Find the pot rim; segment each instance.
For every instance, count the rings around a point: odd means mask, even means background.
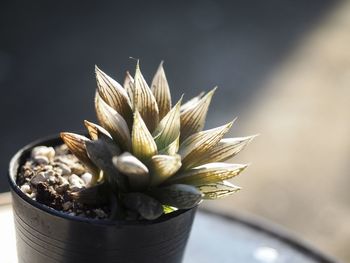
[[[190,209],[180,209],[171,213],[163,215],[159,218],[155,220],[134,221],[130,221],[106,220],[86,218],[81,217],[77,216],[73,216],[57,210],[33,200],[21,191],[15,180],[18,170],[23,163],[21,163],[21,158],[26,154],[33,148],[40,145],[51,146],[59,145],[62,141],[59,135],[55,135],[47,136],[43,138],[35,140],[28,144],[23,147],[15,153],[11,159],[9,164],[8,177],[8,181],[13,194],[17,194],[22,200],[31,205],[35,208],[50,214],[64,219],[98,225],[109,225],[113,226],[130,225],[134,226],[141,225],[151,225],[163,222],[177,217],[198,207],[196,206]]]

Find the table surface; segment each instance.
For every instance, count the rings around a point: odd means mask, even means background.
[[[202,210],[199,210],[196,216],[191,234],[185,254],[184,263],[211,263],[215,262],[226,263],[236,262],[243,263],[314,263],[320,262],[330,263],[335,261],[325,257],[315,250],[291,237],[282,230],[274,230],[269,226],[264,223],[253,220],[240,217],[230,217]],[[1,263],[16,263],[16,249],[15,234],[11,204],[8,203],[0,205],[0,251]]]

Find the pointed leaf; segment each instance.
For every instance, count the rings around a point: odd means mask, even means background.
[[[121,191],[126,191],[127,187],[127,182],[125,176],[120,173],[114,166],[112,162],[113,156],[117,153],[115,148],[113,151],[113,145],[109,142],[105,140],[106,138],[86,142],[86,149],[90,159],[94,162],[94,164],[100,168],[103,171],[107,181],[111,184],[114,189],[117,188],[123,190]]]
[[[181,156],[183,165],[182,169],[184,169],[191,166],[194,162],[208,151],[217,145],[224,135],[228,132],[232,125],[233,121],[225,125],[212,129],[196,133],[187,138],[180,146],[179,153]]]
[[[99,170],[90,159],[88,156],[85,143],[90,140],[84,136],[79,135],[74,133],[62,132],[60,135],[62,139],[72,153],[87,167],[94,176],[98,176],[99,172]]]
[[[132,124],[132,113],[131,104],[126,91],[120,84],[106,74],[95,65],[95,71],[98,89],[98,92],[101,98],[111,107],[121,115],[128,124],[130,128]]]
[[[86,127],[90,136],[92,140],[97,140],[98,138],[98,134],[101,133],[102,133],[111,138],[112,138],[110,134],[109,134],[107,130],[106,130],[102,127],[94,123],[90,122],[86,120],[84,120],[85,127]]]
[[[189,209],[197,205],[202,199],[202,193],[195,187],[189,185],[183,184],[171,184],[173,185],[158,188],[152,189],[151,195],[153,196],[163,204],[168,205],[175,207],[179,209]]]
[[[157,147],[155,142],[152,136],[146,126],[143,120],[138,111],[136,111],[134,115],[134,119],[132,133],[132,147],[133,155],[142,161],[148,160],[150,158],[154,155],[157,154]]]
[[[183,169],[188,169],[194,167],[199,166],[203,164],[214,162],[220,162],[225,161],[231,158],[237,154],[257,136],[247,136],[249,137],[226,138],[223,139],[216,145],[212,148],[208,150],[201,155],[188,161],[183,165]]]
[[[166,147],[162,149],[159,150],[160,155],[161,154],[170,155],[174,155],[178,152],[179,148],[179,142],[180,136],[178,136],[175,140]]]
[[[132,76],[130,75],[129,71],[126,71],[126,74],[124,82],[124,88],[126,91],[130,100],[132,106],[133,108],[134,89],[133,91],[134,80]]]
[[[137,212],[144,218],[148,220],[153,220],[159,217],[163,214],[163,209],[161,203],[155,199],[142,193],[130,193],[126,194],[123,200],[124,205],[129,209],[133,211]]]
[[[188,109],[189,108],[193,107],[193,105],[194,105],[202,98],[205,93],[206,92],[201,92],[200,94],[195,97],[194,97],[183,104],[181,106],[180,111],[182,112]]]
[[[102,205],[108,203],[109,199],[109,192],[110,190],[106,183],[102,183],[79,191],[70,193],[70,195],[72,199],[81,203],[91,205]]]
[[[180,142],[184,141],[189,136],[200,131],[204,128],[207,112],[213,95],[216,89],[215,88],[209,92],[202,98],[198,101],[194,103],[181,112],[181,133]]]
[[[239,187],[234,185],[227,181],[223,181],[223,182],[201,185],[197,186],[198,189],[204,194],[203,199],[210,199],[212,200],[222,198],[233,194],[237,192],[242,189]]]
[[[134,111],[137,110],[139,111],[141,116],[150,132],[153,132],[158,124],[159,120],[159,111],[157,103],[153,94],[145,80],[140,70],[138,61],[136,69],[134,80]]]
[[[166,148],[170,144],[179,137],[180,133],[180,107],[182,98],[180,100],[168,113],[160,122],[157,128],[154,133],[155,135],[154,139],[157,145],[158,149],[162,149]]]
[[[245,169],[247,165],[238,164],[220,163],[212,163],[203,165],[180,173],[166,181],[165,184],[175,184],[179,183],[181,184],[200,185],[214,183],[229,179],[237,175]]]
[[[119,113],[105,103],[96,92],[95,101],[95,106],[98,119],[103,128],[105,128],[110,134],[116,143],[124,150],[129,150],[131,145],[130,132],[127,123]]]
[[[181,157],[178,155],[171,156],[167,155],[156,155],[151,158],[149,165],[151,173],[151,185],[154,186],[159,184],[163,182],[173,175],[178,171],[181,166]]]
[[[113,163],[116,168],[122,173],[127,176],[129,183],[131,189],[136,191],[143,190],[147,187],[148,187],[150,178],[149,174],[148,169],[144,164],[135,157],[129,153],[127,152],[126,152],[121,155],[117,157],[113,157]]]
[[[159,118],[161,119],[170,111],[171,107],[171,96],[169,87],[163,66],[163,61],[162,61],[159,66],[155,75],[152,81],[151,88],[152,91],[157,102],[159,110]]]

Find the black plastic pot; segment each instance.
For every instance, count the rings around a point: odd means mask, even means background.
[[[104,262],[108,263],[121,262],[144,262],[148,263],[155,262],[181,262],[192,225],[196,209],[177,211],[163,216],[155,221],[137,222],[95,220],[70,216],[50,208],[31,199],[21,192],[15,182],[19,167],[23,164],[28,157],[32,148],[39,145],[54,146],[62,143],[59,137],[36,141],[21,149],[11,160],[9,170],[9,180],[13,201],[13,208],[16,230],[18,263],[43,263],[60,262],[65,263],[70,262],[75,263],[84,262]]]

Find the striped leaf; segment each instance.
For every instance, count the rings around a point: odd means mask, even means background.
[[[131,129],[132,123],[132,113],[131,104],[126,91],[121,85],[101,70],[95,65],[95,71],[98,89],[97,89],[100,96],[106,103],[120,114],[128,124]]]
[[[160,122],[157,128],[153,134],[155,135],[154,138],[157,145],[158,149],[162,149],[166,148],[170,144],[179,137],[180,133],[180,107],[182,98],[179,101],[168,113]]]
[[[140,161],[135,157],[129,153],[127,152],[126,152],[118,156],[113,157],[113,163],[117,170],[127,176],[129,183],[131,189],[135,191],[144,190],[149,184],[149,180],[150,180],[148,168]]]
[[[134,114],[134,119],[132,133],[132,149],[133,155],[142,161],[146,161],[152,157],[152,156],[157,154],[157,146],[152,136],[146,126],[139,112],[137,110]]]
[[[151,158],[149,165],[151,173],[151,185],[154,186],[159,184],[163,182],[173,175],[178,171],[181,166],[181,157],[178,155],[168,156],[170,155],[156,155]]]
[[[128,151],[130,148],[131,142],[129,129],[127,124],[123,117],[116,111],[104,102],[100,97],[98,93],[96,93],[95,100],[95,106],[97,117],[102,127],[106,129],[110,134],[114,140],[123,150]]]
[[[167,186],[153,189],[151,194],[158,200],[163,204],[175,207],[179,209],[189,209],[197,205],[202,199],[202,193],[195,187],[189,185],[181,184],[175,184]]]
[[[236,186],[227,181],[223,181],[223,182],[214,183],[210,184],[206,184],[197,186],[198,190],[202,192],[204,196],[203,195],[203,199],[208,199],[212,200],[222,198],[233,194],[241,190],[241,187]]]
[[[180,142],[184,141],[189,136],[200,131],[204,128],[206,116],[211,100],[216,88],[207,93],[206,95],[196,102],[194,102],[182,111],[180,116],[181,120],[181,133]]]
[[[181,106],[180,111],[182,112],[188,109],[189,108],[190,108],[194,105],[202,98],[205,93],[206,92],[201,92],[200,94],[194,97],[183,104]]]
[[[155,75],[152,81],[151,88],[152,91],[157,102],[159,110],[159,118],[162,119],[170,111],[171,107],[171,96],[169,87],[163,66],[163,61],[162,61],[159,66]]]
[[[131,104],[132,106],[133,104],[134,93],[133,86],[134,80],[132,76],[130,75],[129,71],[126,71],[126,75],[124,81],[124,88],[126,91],[130,100]]]
[[[238,164],[220,163],[212,163],[203,165],[180,173],[166,181],[165,184],[178,184],[176,183],[185,184],[199,186],[199,185],[215,183],[232,178],[232,177],[236,176],[245,169],[247,165]]]
[[[228,138],[221,139],[213,148],[209,149],[202,154],[185,162],[182,169],[187,169],[198,166],[208,163],[213,162],[220,162],[225,161],[233,157],[237,154],[251,142],[256,136],[250,136],[246,137]]]
[[[155,98],[151,90],[145,80],[140,70],[139,62],[137,62],[136,70],[134,80],[134,111],[137,110],[139,111],[141,116],[150,132],[153,132],[157,126],[159,121],[159,111],[157,103]]]
[[[110,134],[109,134],[107,130],[106,130],[102,127],[94,123],[90,122],[86,120],[84,120],[84,124],[87,129],[91,139],[93,140],[97,140],[99,136],[100,133],[102,133],[111,138],[112,138]]]
[[[166,147],[162,149],[159,150],[160,155],[161,154],[170,155],[174,155],[178,152],[179,148],[179,140],[180,136],[178,136],[175,140]]]
[[[98,176],[99,172],[99,170],[90,159],[88,156],[86,148],[86,142],[90,141],[89,139],[84,136],[79,135],[74,133],[62,132],[60,135],[62,139],[67,146],[71,152],[73,154],[87,167],[94,176]]]
[[[233,121],[225,125],[212,129],[196,133],[187,138],[180,146],[179,153],[182,157],[183,169],[190,166],[192,164],[199,158],[208,151],[217,145],[224,135],[228,132],[232,125]]]

